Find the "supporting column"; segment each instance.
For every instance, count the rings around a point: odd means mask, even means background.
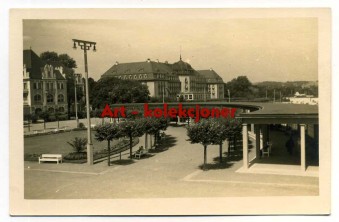
[[[255,139],[256,143],[256,159],[259,159],[260,157],[260,143],[261,145],[260,138],[260,125],[255,125],[255,135],[256,141]]]
[[[255,129],[254,126],[255,128],[254,124],[251,124],[251,132],[254,133],[255,133]]]
[[[305,124],[300,124],[300,144],[301,148],[300,146],[301,158],[301,169],[302,171],[306,171],[306,155],[305,138]]]
[[[248,169],[249,164],[248,161],[248,133],[247,124],[242,124],[243,143],[243,165],[244,169]]]
[[[268,139],[268,126],[266,123],[265,126],[264,124],[262,128],[263,132],[263,146],[265,147],[267,145]]]

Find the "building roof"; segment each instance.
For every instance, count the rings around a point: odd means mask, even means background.
[[[197,70],[197,72],[198,72],[206,78],[208,83],[223,83],[223,81],[221,77],[212,69],[208,69],[210,70]]]
[[[30,74],[30,78],[33,79],[42,79],[42,75],[43,69],[46,64],[48,64],[53,66],[53,72],[55,73],[57,81],[58,80],[65,80],[65,79],[59,70],[55,69],[55,67],[62,67],[64,73],[71,72],[71,69],[67,68],[66,68],[59,62],[49,62],[47,63],[42,60],[33,50],[29,49],[23,51],[23,63],[26,67],[26,69]]]
[[[186,62],[185,62],[180,59],[178,62],[173,63],[172,68],[174,71],[179,73],[179,74],[183,73],[184,74],[192,73],[194,70],[190,64]]]
[[[117,62],[109,69],[102,75],[102,77],[113,76],[140,74],[153,74],[159,73],[164,74],[171,74],[176,76],[181,75],[192,75],[196,76],[204,81],[207,79],[211,79],[209,82],[213,83],[217,82],[218,83],[223,83],[222,78],[214,71],[207,70],[197,71],[188,63],[181,60],[181,57],[179,61],[172,64],[152,61],[149,59],[146,61],[141,62],[119,63]],[[155,77],[152,75],[146,79],[152,79]]]
[[[121,63],[117,63],[113,65],[110,69],[105,72],[102,76],[119,75],[130,74],[134,74],[155,73],[162,73],[167,74],[172,73],[172,70],[170,65],[166,63],[155,62],[150,60],[141,62]]]
[[[23,53],[23,64],[27,66],[26,67],[27,70],[30,74],[30,78],[35,79],[41,79],[42,77],[41,69],[45,64],[40,58],[33,50],[29,49],[30,50],[24,50]]]
[[[255,111],[240,114],[240,116],[244,122],[249,123],[262,123],[266,122],[275,123],[307,123],[311,122],[313,123],[318,122],[318,106],[316,105],[301,104],[279,103],[257,103],[255,105],[259,108]]]

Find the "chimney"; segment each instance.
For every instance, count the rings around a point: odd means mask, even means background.
[[[117,61],[116,60],[115,65],[118,65],[120,63]]]
[[[151,62],[150,58],[148,58],[147,61],[148,63]]]

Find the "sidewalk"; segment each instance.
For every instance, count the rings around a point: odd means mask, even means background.
[[[318,195],[318,178],[274,175],[252,174],[241,174],[236,172],[242,165],[242,158],[235,155],[221,165],[217,164],[219,153],[218,146],[208,146],[207,157],[211,168],[207,171],[202,171],[200,167],[203,162],[203,148],[201,144],[190,144],[187,140],[185,127],[169,127],[166,132],[168,141],[162,151],[153,151],[148,155],[138,159],[128,160],[128,154],[123,156],[123,161],[118,161],[117,158],[112,158],[112,166],[108,168],[106,160],[91,166],[84,164],[79,165],[73,164],[38,164],[25,163],[25,198],[39,199],[92,198],[147,198],[182,197],[212,197],[247,196]],[[144,137],[141,137],[139,145],[144,145]],[[138,148],[134,147],[134,151]]]

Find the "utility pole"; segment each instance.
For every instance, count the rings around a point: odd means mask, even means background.
[[[85,77],[86,97],[86,101],[87,121],[87,162],[89,165],[93,165],[94,161],[93,156],[93,148],[91,132],[90,108],[89,99],[88,75],[88,69],[87,54],[87,50],[91,49],[92,45],[94,53],[96,50],[96,42],[87,41],[75,39],[71,39],[73,40],[73,49],[77,49],[77,45],[84,51],[84,55],[85,73]]]
[[[79,125],[78,113],[77,106],[78,108],[77,95],[77,79],[82,75],[80,74],[75,74],[75,82],[74,84],[75,88],[74,86],[75,90],[75,108],[76,122],[76,126],[78,129]]]
[[[231,102],[230,95],[230,90],[228,88],[227,92],[228,91],[229,102],[228,100],[229,104]]]
[[[163,104],[165,103],[165,98],[164,100],[165,94],[164,96],[165,92],[164,93],[165,89],[165,85],[163,85],[162,90]],[[163,81],[163,83],[164,83],[164,82]]]
[[[275,88],[274,91],[274,101],[273,101],[275,104]]]

